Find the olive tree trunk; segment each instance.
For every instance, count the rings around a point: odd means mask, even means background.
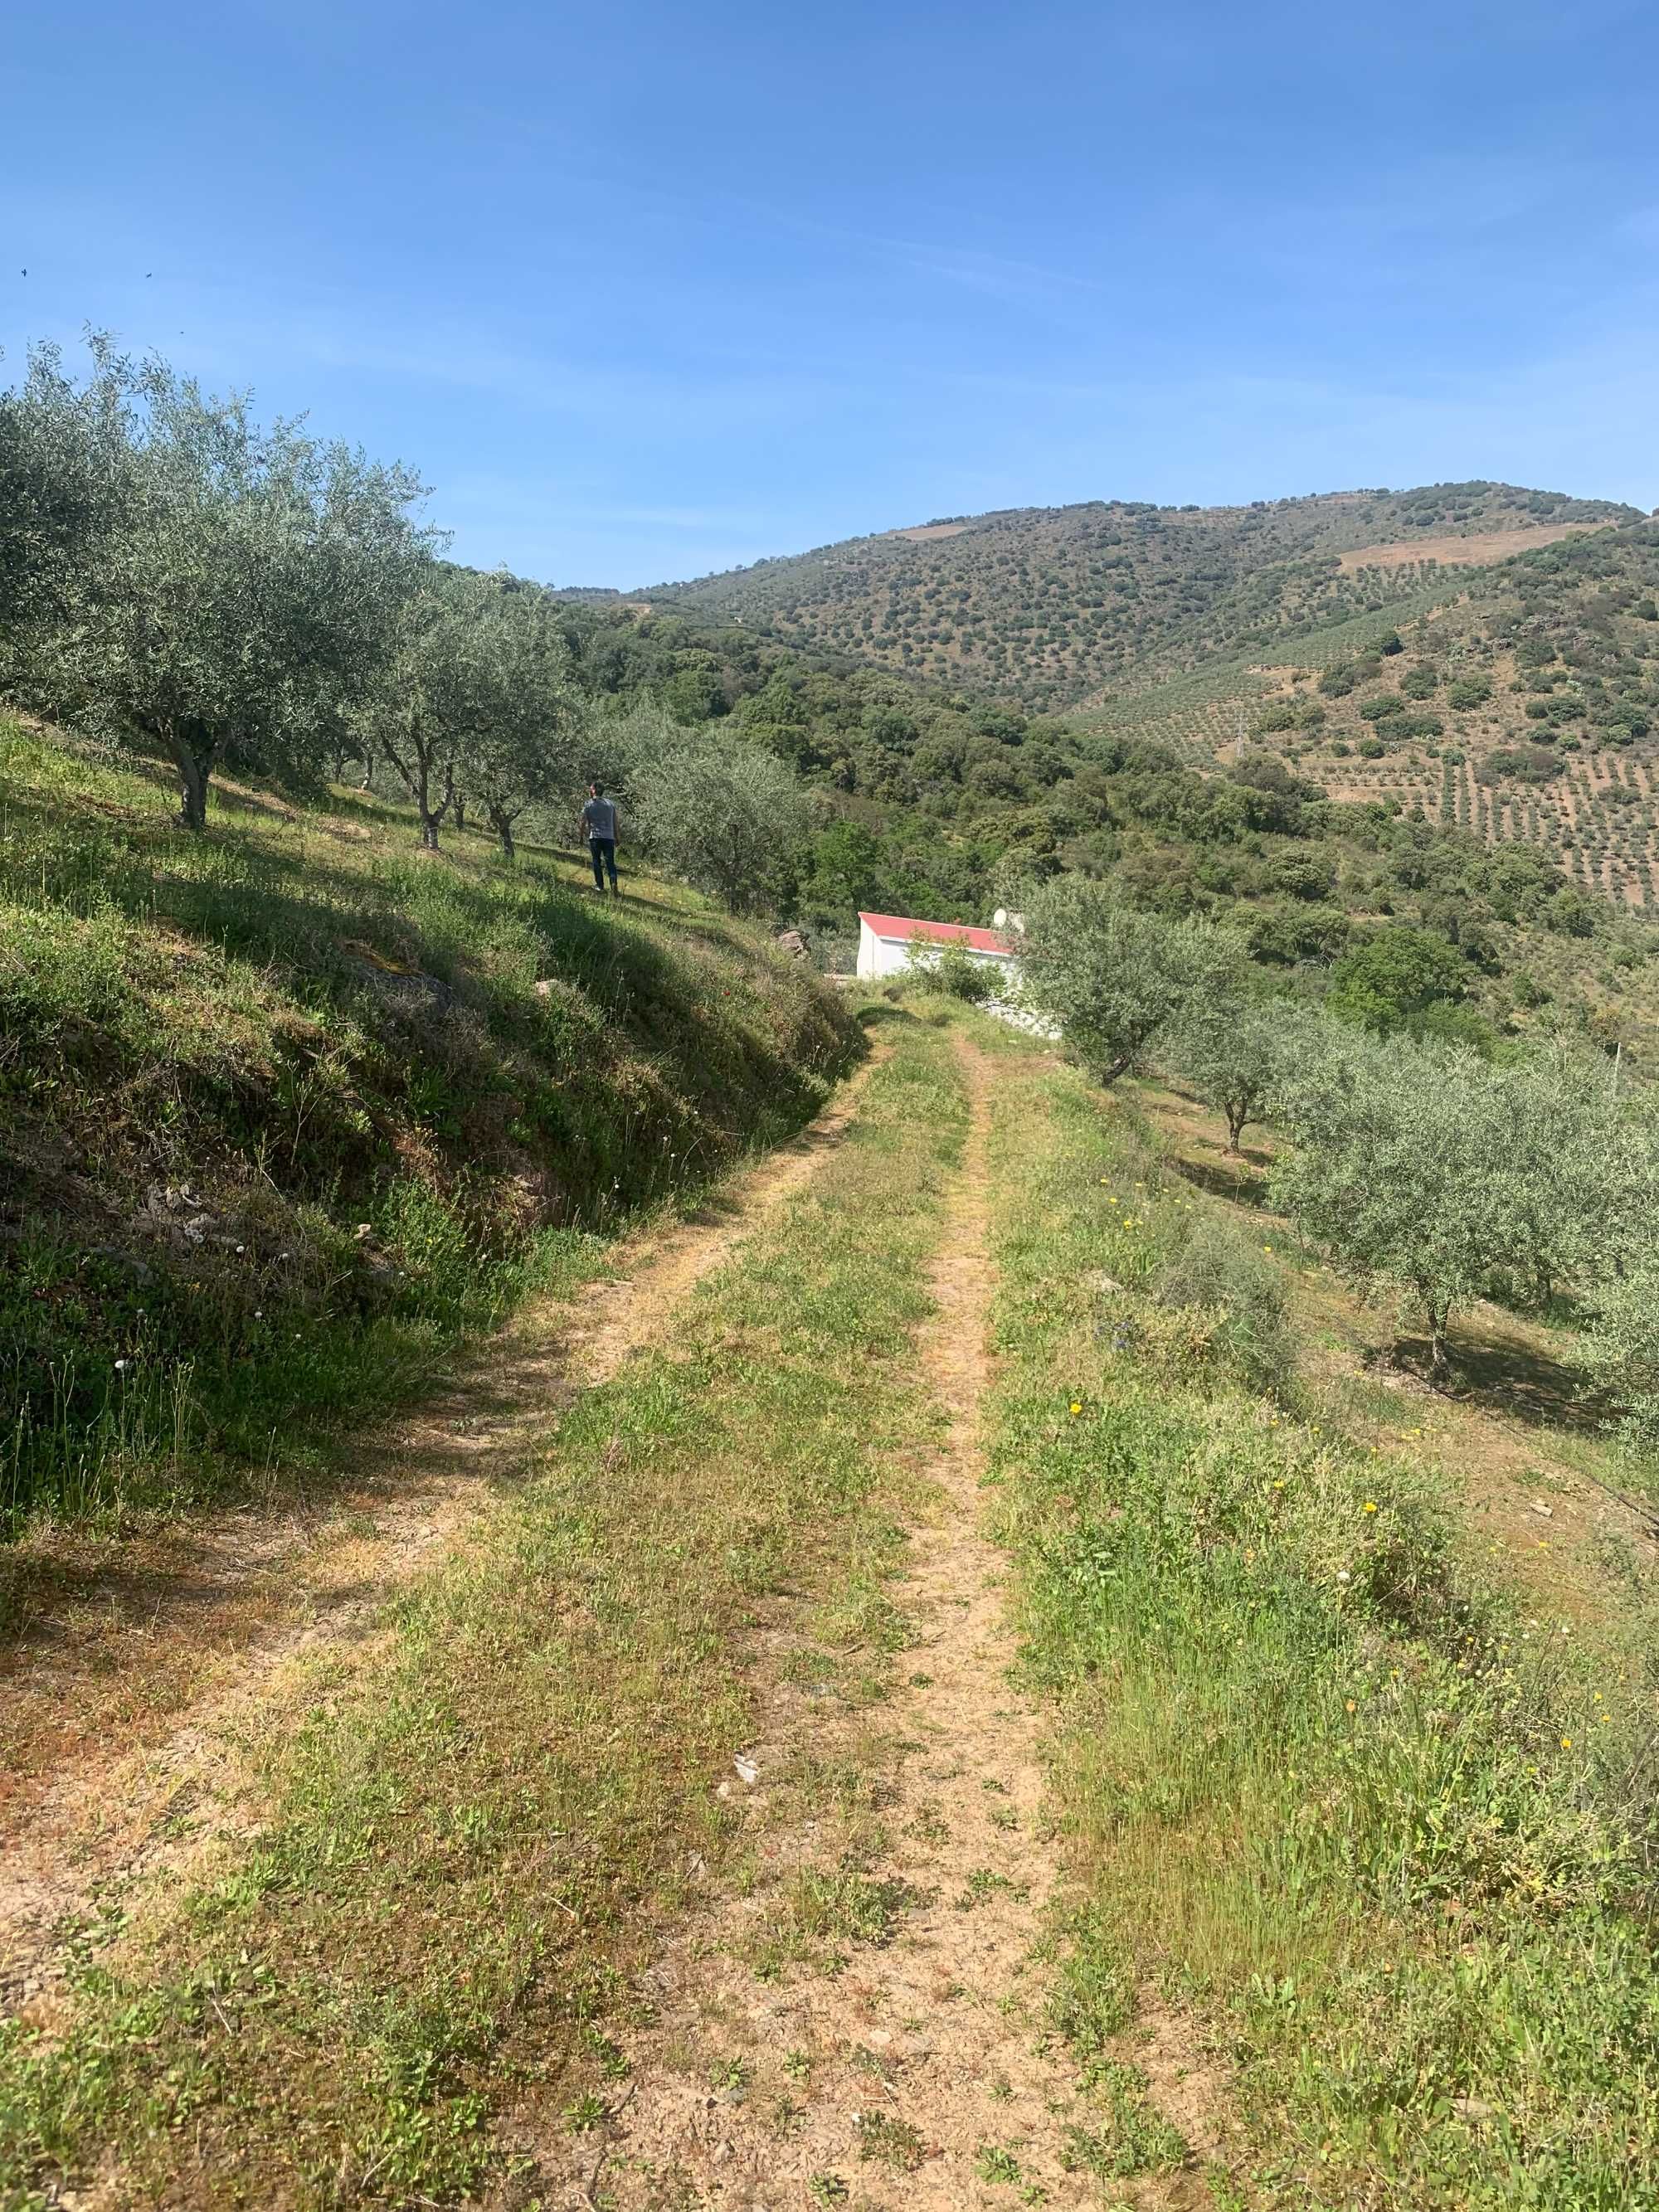
[[[166,732],[167,746],[179,773],[180,798],[179,822],[185,828],[199,834],[205,827],[207,801],[214,750],[213,744],[200,735],[173,726]]]

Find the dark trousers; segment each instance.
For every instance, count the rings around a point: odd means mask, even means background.
[[[617,877],[615,839],[595,836],[589,839],[592,862],[596,889],[602,891],[605,886],[605,877],[608,871],[610,887],[614,893],[617,889]]]

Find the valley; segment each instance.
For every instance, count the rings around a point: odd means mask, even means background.
[[[0,416],[0,2203],[5,2212],[690,2211],[1060,2204],[1111,2212],[1601,2212],[1659,2198],[1659,1982],[1652,1952],[1659,1351],[1659,937],[1655,932],[1659,526],[1626,508],[1480,482],[1203,510],[1112,503],[940,519],[670,591],[562,593],[448,561],[415,477],[94,344],[83,382],[41,348]],[[899,917],[903,964],[854,976],[865,911]]]

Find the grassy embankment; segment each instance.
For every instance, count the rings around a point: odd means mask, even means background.
[[[537,1468],[467,1551],[427,1577],[391,1611],[388,1637],[298,1686],[252,1753],[262,1823],[251,1844],[244,1824],[188,1877],[111,1897],[84,1941],[65,2009],[12,2027],[0,2048],[0,2203],[30,2204],[49,2177],[113,2159],[131,2202],[432,2203],[465,2195],[499,2157],[491,2123],[518,2099],[582,2125],[615,2064],[599,2027],[630,1942],[683,1891],[697,1853],[717,1869],[743,1825],[713,1788],[748,1736],[767,1668],[803,1665],[853,1700],[879,1695],[902,1629],[883,1589],[903,1547],[897,1515],[939,1423],[912,1373],[907,1331],[922,1316],[942,1179],[962,1145],[966,1107],[948,1038],[907,1027],[902,1049],[875,1072],[843,1146],[694,1297],[667,1352],[641,1358],[556,1421]],[[788,1593],[791,1648],[762,1650],[749,1633],[771,1593]]]
[[[402,811],[345,794],[312,809],[234,791],[220,797],[208,832],[193,840],[173,827],[167,779],[0,721],[0,1539],[42,1519],[102,1517],[296,1474],[318,1418],[395,1402],[428,1382],[447,1346],[491,1324],[532,1284],[577,1280],[594,1260],[593,1236],[803,1122],[856,1050],[855,1032],[833,997],[750,930],[686,893],[634,876],[620,906],[593,901],[575,868],[539,851],[506,868],[483,839],[455,836],[440,857],[422,856]]]
[[[1132,1110],[1104,1105],[1073,1073],[1028,1066],[999,1086],[994,1145],[1004,1369],[991,1434],[1035,1671],[1062,1713],[1054,1777],[1084,1897],[1058,2012],[1085,2052],[1109,2051],[1135,2016],[1137,1983],[1159,1985],[1204,2022],[1251,2145],[1248,2202],[1298,2206],[1515,2207],[1601,2212],[1659,2200],[1659,1984],[1650,1939],[1655,1640],[1638,1578],[1624,1608],[1565,1624],[1502,1577],[1422,1464],[1344,1433],[1342,1394],[1294,1380],[1274,1278],[1291,1263],[1166,1170]]]

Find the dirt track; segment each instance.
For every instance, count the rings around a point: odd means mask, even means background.
[[[918,1341],[919,1363],[947,1423],[937,1450],[938,1517],[915,1531],[912,1570],[893,1596],[914,1626],[905,1687],[881,1708],[882,1744],[872,1746],[858,1718],[830,1723],[797,1696],[781,1695],[754,1755],[761,1780],[741,1798],[763,1873],[739,1893],[712,1897],[653,1960],[635,1995],[649,2026],[621,2039],[630,2075],[600,2128],[573,2141],[553,2113],[521,2114],[519,2133],[561,2208],[715,2205],[748,2211],[838,2201],[932,2212],[1008,2204],[1011,2171],[1032,2202],[1080,2208],[1101,2203],[1099,2182],[1063,2163],[1067,2124],[1089,2118],[1066,2047],[1044,2022],[1048,1972],[1038,1956],[1060,1881],[1058,1856],[1043,1816],[1041,1718],[1010,1676],[1016,1652],[1001,1596],[1005,1556],[984,1534],[978,1413],[990,1366],[986,1093],[994,1066],[964,1047],[974,1115],[964,1160],[950,1188],[931,1282],[938,1310]],[[890,1938],[843,1968],[758,1975],[753,1961],[769,1922],[803,1877],[832,1883],[849,1867],[892,1905]],[[773,1815],[768,1783],[793,1768],[865,1760],[879,1774],[872,1807],[846,1819],[809,1796],[807,1817]],[[1172,2027],[1162,2046],[1155,2021],[1152,2047],[1140,2054],[1160,2102],[1198,2144],[1212,2134],[1199,2074],[1185,2069]],[[1144,2203],[1186,2204],[1195,2179],[1183,2174],[1140,2194]]]
[[[94,1554],[43,1597],[40,1616],[12,1647],[0,1695],[0,1741],[7,1753],[0,1808],[0,2007],[48,2008],[61,1971],[54,1933],[106,1883],[194,1856],[237,1824],[235,1741],[283,1699],[288,1678],[325,1651],[347,1660],[368,1646],[384,1602],[441,1550],[465,1543],[556,1409],[613,1374],[632,1351],[658,1337],[678,1304],[768,1212],[799,1188],[847,1130],[878,1052],[801,1135],[720,1188],[696,1216],[621,1242],[611,1276],[571,1305],[532,1307],[416,1415],[387,1425],[360,1447],[351,1486],[316,1508],[219,1515],[165,1536]]]

